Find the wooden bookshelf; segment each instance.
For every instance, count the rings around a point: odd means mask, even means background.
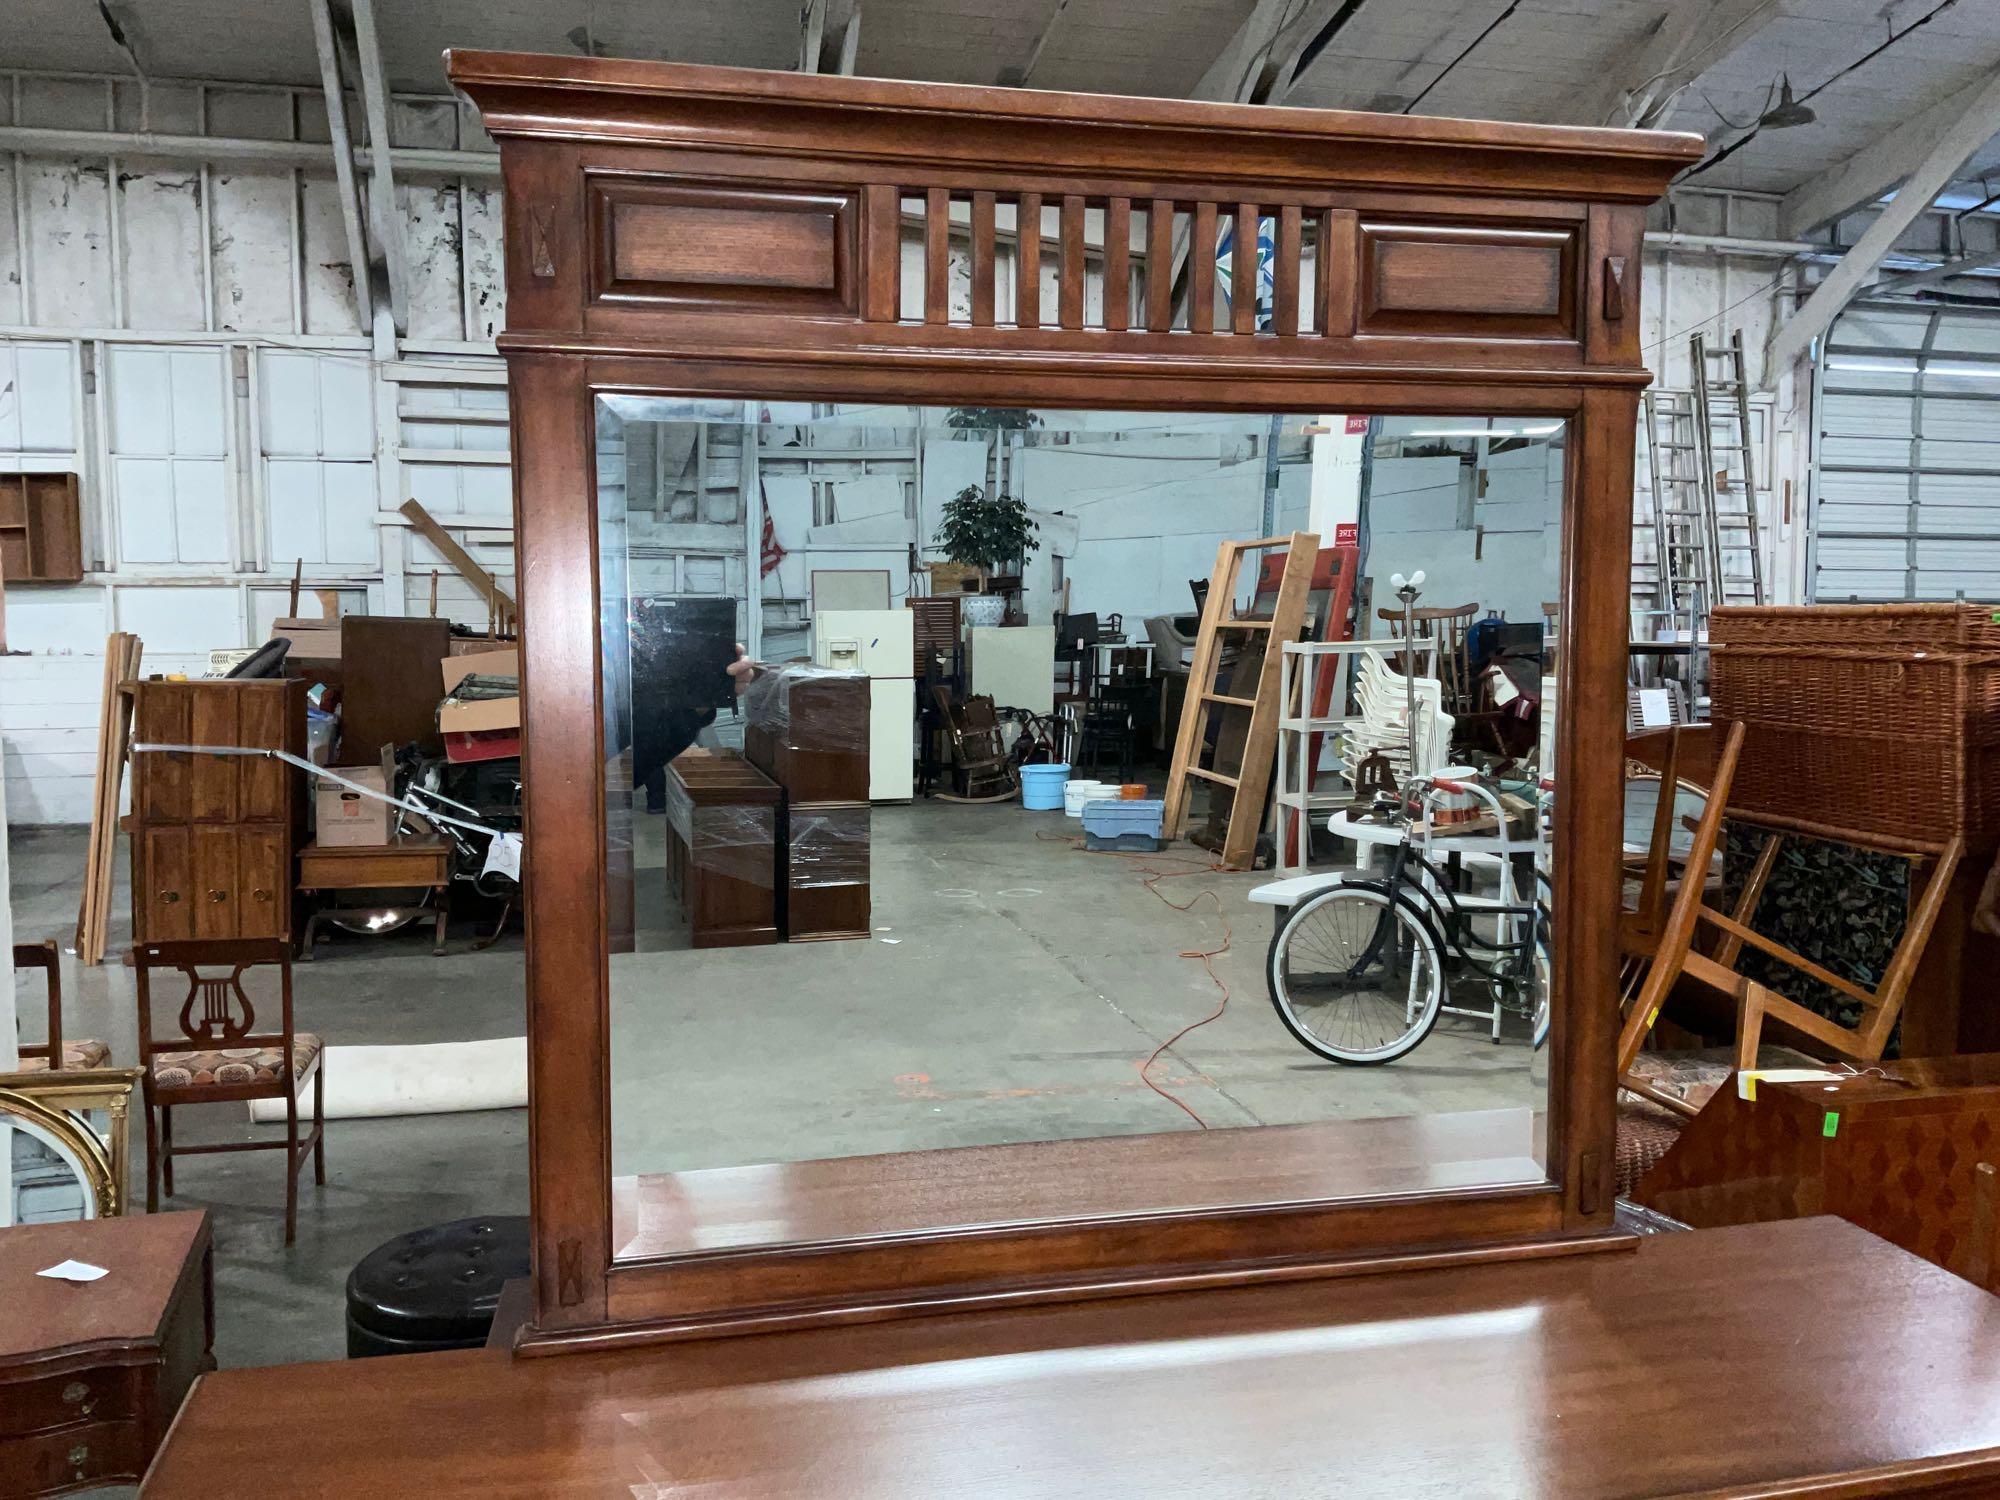
[[[84,573],[78,476],[72,473],[12,473],[0,473],[0,574],[9,583],[72,583],[81,581]]]

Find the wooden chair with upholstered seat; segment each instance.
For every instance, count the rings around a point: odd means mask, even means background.
[[[109,1066],[111,1049],[104,1041],[88,1038],[66,1039],[63,1034],[62,995],[59,948],[53,941],[45,940],[39,943],[15,944],[11,952],[15,971],[39,969],[44,975],[47,1004],[46,1042],[38,1044],[23,1044],[18,1047],[18,1070],[24,1072],[95,1069]]]
[[[230,1151],[283,1149],[286,1153],[286,1244],[296,1235],[298,1173],[308,1153],[314,1158],[316,1183],[324,1185],[324,1074],[320,1038],[295,1029],[290,948],[280,939],[232,939],[149,943],[133,948],[148,1149],[148,1212],[157,1211],[161,1186],[173,1196],[173,1156]],[[282,1098],[286,1104],[285,1139],[174,1146],[171,1109],[183,1105],[257,1100]],[[188,985],[177,1012],[178,1035],[156,1036],[152,1013],[152,976],[162,971],[179,973]],[[242,982],[247,971],[277,970],[280,1024],[259,1029],[257,1008]],[[310,1131],[300,1133],[299,1098],[307,1079],[313,1084]]]

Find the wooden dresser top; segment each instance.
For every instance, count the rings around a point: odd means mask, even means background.
[[[0,1363],[61,1350],[142,1344],[155,1340],[176,1288],[210,1237],[205,1212],[178,1212],[163,1214],[0,1228]],[[108,1276],[80,1285],[34,1274],[70,1258],[108,1269]]]
[[[148,1500],[211,1500],[217,1473],[247,1492],[524,1496],[879,1497],[956,1496],[1588,1496],[1983,1493],[2000,1481],[2000,1300],[1841,1221],[1821,1218],[1648,1239],[1637,1251],[1147,1297],[527,1360],[483,1351],[224,1373],[203,1378],[149,1476]]]

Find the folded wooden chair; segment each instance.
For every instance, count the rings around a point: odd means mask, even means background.
[[[1955,837],[1933,849],[1915,852],[1872,844],[1866,835],[1831,829],[1809,834],[1904,857],[1910,861],[1913,904],[1901,938],[1878,983],[1871,989],[1837,974],[1748,926],[1788,833],[1803,831],[1765,828],[1766,838],[1734,910],[1727,914],[1703,906],[1695,913],[1699,922],[1716,929],[1721,937],[1710,952],[1691,951],[1684,960],[1685,977],[1733,1000],[1737,1011],[1737,1068],[1755,1067],[1765,1020],[1774,1020],[1850,1061],[1866,1065],[1880,1061],[1945,900],[1955,870],[1964,852],[1963,841]],[[1847,997],[1860,1008],[1855,1025],[1846,1026],[1738,973],[1734,967],[1746,946]],[[1930,877],[1919,886],[1918,872],[1925,863],[1931,865]]]
[[[1676,983],[1686,979],[1732,1001],[1736,1012],[1735,1066],[1740,1070],[1756,1067],[1766,1020],[1776,1020],[1791,1031],[1850,1061],[1867,1065],[1881,1060],[1964,850],[1960,838],[1918,850],[1877,845],[1864,834],[1804,824],[1781,829],[1738,814],[1731,818],[1740,827],[1761,828],[1766,835],[1745,885],[1728,913],[1704,904],[1697,870],[1705,870],[1712,857],[1742,739],[1742,725],[1735,724],[1724,740],[1703,745],[1690,737],[1719,732],[1712,726],[1678,727],[1628,739],[1628,759],[1660,757],[1663,788],[1636,908],[1621,920],[1621,952],[1625,953],[1624,1016],[1617,1061],[1621,1085],[1683,1114],[1694,1108],[1631,1072],[1647,1035]],[[1871,989],[1830,970],[1749,926],[1788,835],[1825,838],[1898,855],[1912,862],[1913,905],[1901,939],[1879,982]],[[1860,1014],[1852,1027],[1820,1014],[1735,970],[1746,946],[1855,1001]],[[1700,786],[1705,775],[1709,800],[1686,857],[1684,878],[1668,892],[1673,799],[1667,788],[1676,782]],[[1701,769],[1701,755],[1714,749],[1713,771]],[[1931,873],[1919,888],[1916,872],[1928,863]],[[1714,941],[1697,945],[1697,934],[1712,929]]]
[[[1667,997],[1689,963],[1705,890],[1744,736],[1741,723],[1727,725],[1680,725],[1628,735],[1626,749],[1627,766],[1659,777],[1659,789],[1646,853],[1633,870],[1638,882],[1637,903],[1621,912],[1619,935],[1623,1019],[1616,1058],[1620,1085],[1684,1116],[1697,1108],[1633,1072],[1634,1063]],[[1703,807],[1681,852],[1675,849],[1683,789],[1705,796]],[[1681,867],[1678,881],[1672,877],[1675,864]]]

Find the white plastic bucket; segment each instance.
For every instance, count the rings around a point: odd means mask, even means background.
[[[1064,810],[1067,816],[1080,819],[1084,804],[1088,801],[1105,798],[1115,798],[1119,796],[1118,784],[1096,780],[1071,778],[1064,787]]]

